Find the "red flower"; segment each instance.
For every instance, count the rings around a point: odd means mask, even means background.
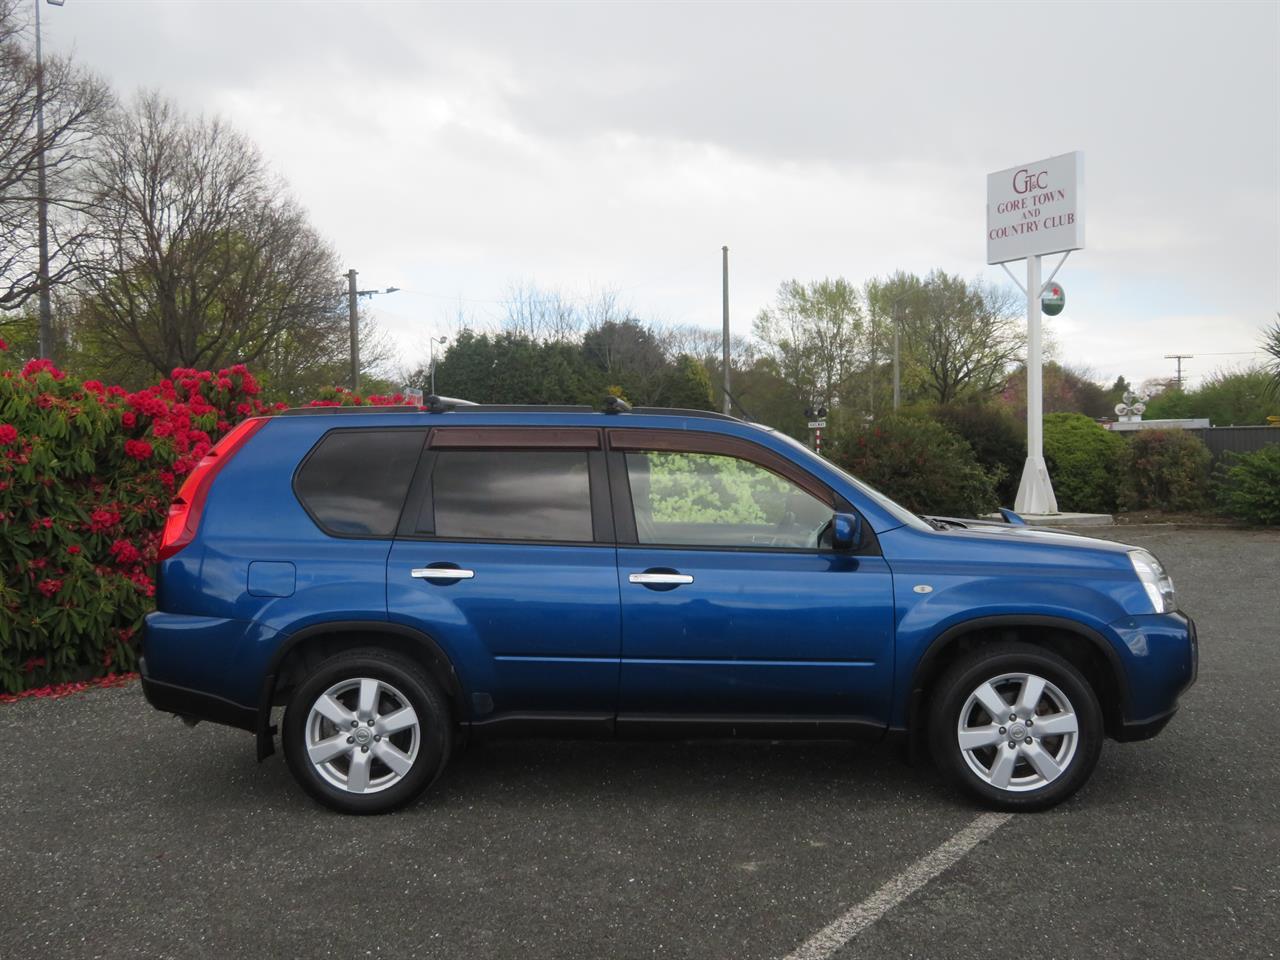
[[[0,337],[0,351],[7,351],[8,347],[6,342]]]
[[[132,429],[136,426],[137,418],[135,414],[131,412],[125,412],[122,416],[121,420],[124,427]]]
[[[24,366],[21,372],[23,377],[29,379],[33,378],[42,372],[47,372],[56,380],[62,380],[66,375],[60,370],[48,359],[33,359]]]
[[[53,598],[62,588],[64,582],[60,579],[46,578],[40,581],[37,588],[46,598]]]
[[[79,554],[81,551],[81,546],[73,544],[67,547],[67,553],[73,555]]]
[[[90,528],[91,532],[98,533],[104,532],[113,527],[120,522],[121,517],[119,513],[111,510],[99,508],[91,513],[90,518]]]
[[[17,439],[18,433],[16,427],[9,424],[0,424],[0,446],[7,446],[13,443]]]
[[[152,445],[146,441],[140,440],[127,440],[125,443],[125,454],[130,457],[140,461],[148,459],[152,456],[153,452]]]
[[[120,566],[131,566],[137,563],[141,556],[140,551],[130,542],[119,538],[110,546],[110,552]]]

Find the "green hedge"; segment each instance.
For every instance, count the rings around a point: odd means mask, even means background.
[[[1127,509],[1147,508],[1168,511],[1196,511],[1204,508],[1209,500],[1209,479],[1212,456],[1208,448],[1198,437],[1185,431],[1175,430],[1142,430],[1129,435],[1122,449],[1120,461],[1121,487],[1121,503]]]
[[[1106,430],[1084,414],[1056,413],[1044,416],[1044,450],[1046,462],[1060,511],[1112,513],[1118,507],[1120,466],[1125,441],[1119,434]]]
[[[935,420],[912,417],[891,417],[870,425],[841,427],[830,438],[829,456],[851,473],[915,512],[941,515],[976,516],[993,511],[998,506],[994,479],[978,462],[970,445]]]
[[[1233,456],[1221,465],[1218,473],[1217,496],[1220,509],[1229,516],[1254,524],[1267,525],[1280,524],[1280,441],[1250,453]]]
[[[973,450],[978,463],[993,478],[1000,503],[1012,508],[1027,455],[1025,423],[1021,422],[1004,406],[990,403],[975,403],[969,402],[938,406],[932,412],[933,417],[967,442]]]

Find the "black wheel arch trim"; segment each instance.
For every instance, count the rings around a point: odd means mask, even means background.
[[[1126,714],[1126,675],[1119,654],[1103,635],[1093,628],[1068,618],[1037,614],[1004,614],[973,618],[953,625],[932,639],[913,669],[910,697],[906,718],[908,732],[913,736],[922,729],[920,715],[923,708],[923,686],[921,679],[928,676],[933,663],[945,648],[955,639],[978,630],[1003,627],[1008,628],[1024,626],[1057,628],[1083,637],[1102,653],[1110,668],[1120,700],[1118,722],[1123,725]],[[915,753],[914,741],[911,753]]]
[[[258,741],[258,759],[263,759],[274,752],[274,729],[270,723],[271,708],[280,667],[293,650],[306,641],[325,635],[356,632],[388,635],[407,640],[421,647],[446,676],[445,694],[458,711],[459,720],[463,719],[463,694],[460,681],[452,661],[439,644],[428,634],[409,625],[377,620],[342,620],[312,623],[286,636],[273,654],[264,677],[260,693],[255,727]]]

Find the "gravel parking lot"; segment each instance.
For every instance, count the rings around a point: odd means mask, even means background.
[[[1280,772],[1273,740],[1280,710],[1280,533],[1133,527],[1099,534],[1149,547],[1166,562],[1201,635],[1201,675],[1171,726],[1153,742],[1107,745],[1093,781],[1063,808],[987,822],[992,832],[908,897],[900,879],[984,814],[948,791],[929,767],[908,768],[889,747],[782,743],[497,743],[472,746],[457,758],[432,796],[398,816],[353,819],[322,811],[296,790],[279,756],[257,765],[250,736],[205,724],[192,730],[146,706],[138,686],[0,707],[0,804],[7,814],[0,836],[0,957],[627,957],[769,958],[786,956],[838,918],[898,891],[884,915],[823,955],[839,957],[1273,957],[1280,942]]]

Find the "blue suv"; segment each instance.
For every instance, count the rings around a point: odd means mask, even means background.
[[[1068,797],[1090,776],[1106,737],[1134,741],[1160,732],[1198,671],[1195,627],[1176,607],[1172,583],[1156,558],[1144,550],[1019,524],[918,517],[783,434],[721,414],[665,409],[482,406],[430,397],[426,407],[301,409],[241,423],[195,468],[171,510],[162,542],[156,611],[147,618],[141,665],[144,694],[157,709],[254,732],[260,759],[272,754],[277,734],[293,776],[319,802],[349,813],[375,813],[401,807],[431,786],[461,738],[485,736],[711,736],[904,739],[914,752],[927,751],[954,783],[992,807],[1041,809]]]

